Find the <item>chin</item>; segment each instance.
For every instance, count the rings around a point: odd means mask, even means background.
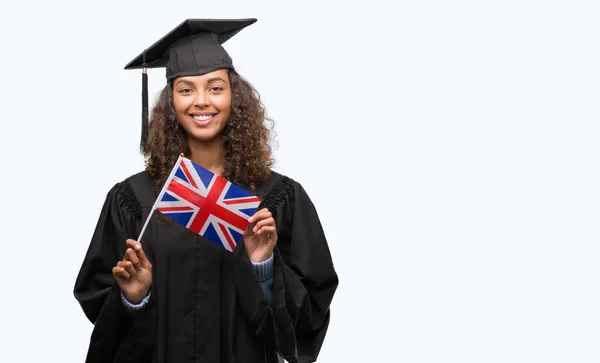
[[[189,135],[192,139],[203,142],[208,142],[213,140],[217,138],[221,134],[210,132],[211,133],[201,132],[191,132],[193,133],[189,133]]]

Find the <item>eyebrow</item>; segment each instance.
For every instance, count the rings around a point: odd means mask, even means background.
[[[175,84],[175,86],[181,83],[185,83],[186,84],[194,86],[192,85],[194,85],[193,82],[192,82],[185,80],[182,79],[178,80]]]
[[[219,77],[215,77],[208,79],[207,83],[211,83],[217,81],[221,81],[225,83],[227,83],[223,78]]]
[[[219,77],[215,77],[208,79],[206,83],[210,83],[218,81],[221,81],[227,84],[227,83],[223,78]],[[194,86],[194,83],[190,81],[183,79],[179,79],[175,85],[177,85],[180,83],[184,83],[189,85]]]

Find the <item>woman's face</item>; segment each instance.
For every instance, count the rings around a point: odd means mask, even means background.
[[[210,141],[219,135],[228,121],[230,115],[232,94],[228,72],[224,70],[219,70],[199,76],[180,77],[173,81],[173,98],[176,114],[180,124],[187,131],[188,135],[199,141]]]

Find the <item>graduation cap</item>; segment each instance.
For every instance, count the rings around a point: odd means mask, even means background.
[[[234,69],[232,59],[221,45],[245,28],[258,20],[250,17],[249,19],[187,19],[139,55],[125,66],[125,70],[134,69],[142,69],[142,133],[140,147],[145,144],[148,134],[148,91],[147,68],[154,68],[165,67],[167,83],[179,77],[201,75],[221,69]]]

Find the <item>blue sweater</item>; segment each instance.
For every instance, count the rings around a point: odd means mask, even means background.
[[[272,253],[269,258],[263,262],[257,263],[252,262],[255,272],[259,280],[269,303],[271,305],[273,293],[272,291],[273,285],[273,262],[274,258]],[[121,291],[121,299],[123,303],[128,310],[134,311],[142,309],[147,303],[151,295],[151,291],[149,291],[148,295],[142,299],[142,301],[138,304],[133,304],[127,300],[123,293]]]

